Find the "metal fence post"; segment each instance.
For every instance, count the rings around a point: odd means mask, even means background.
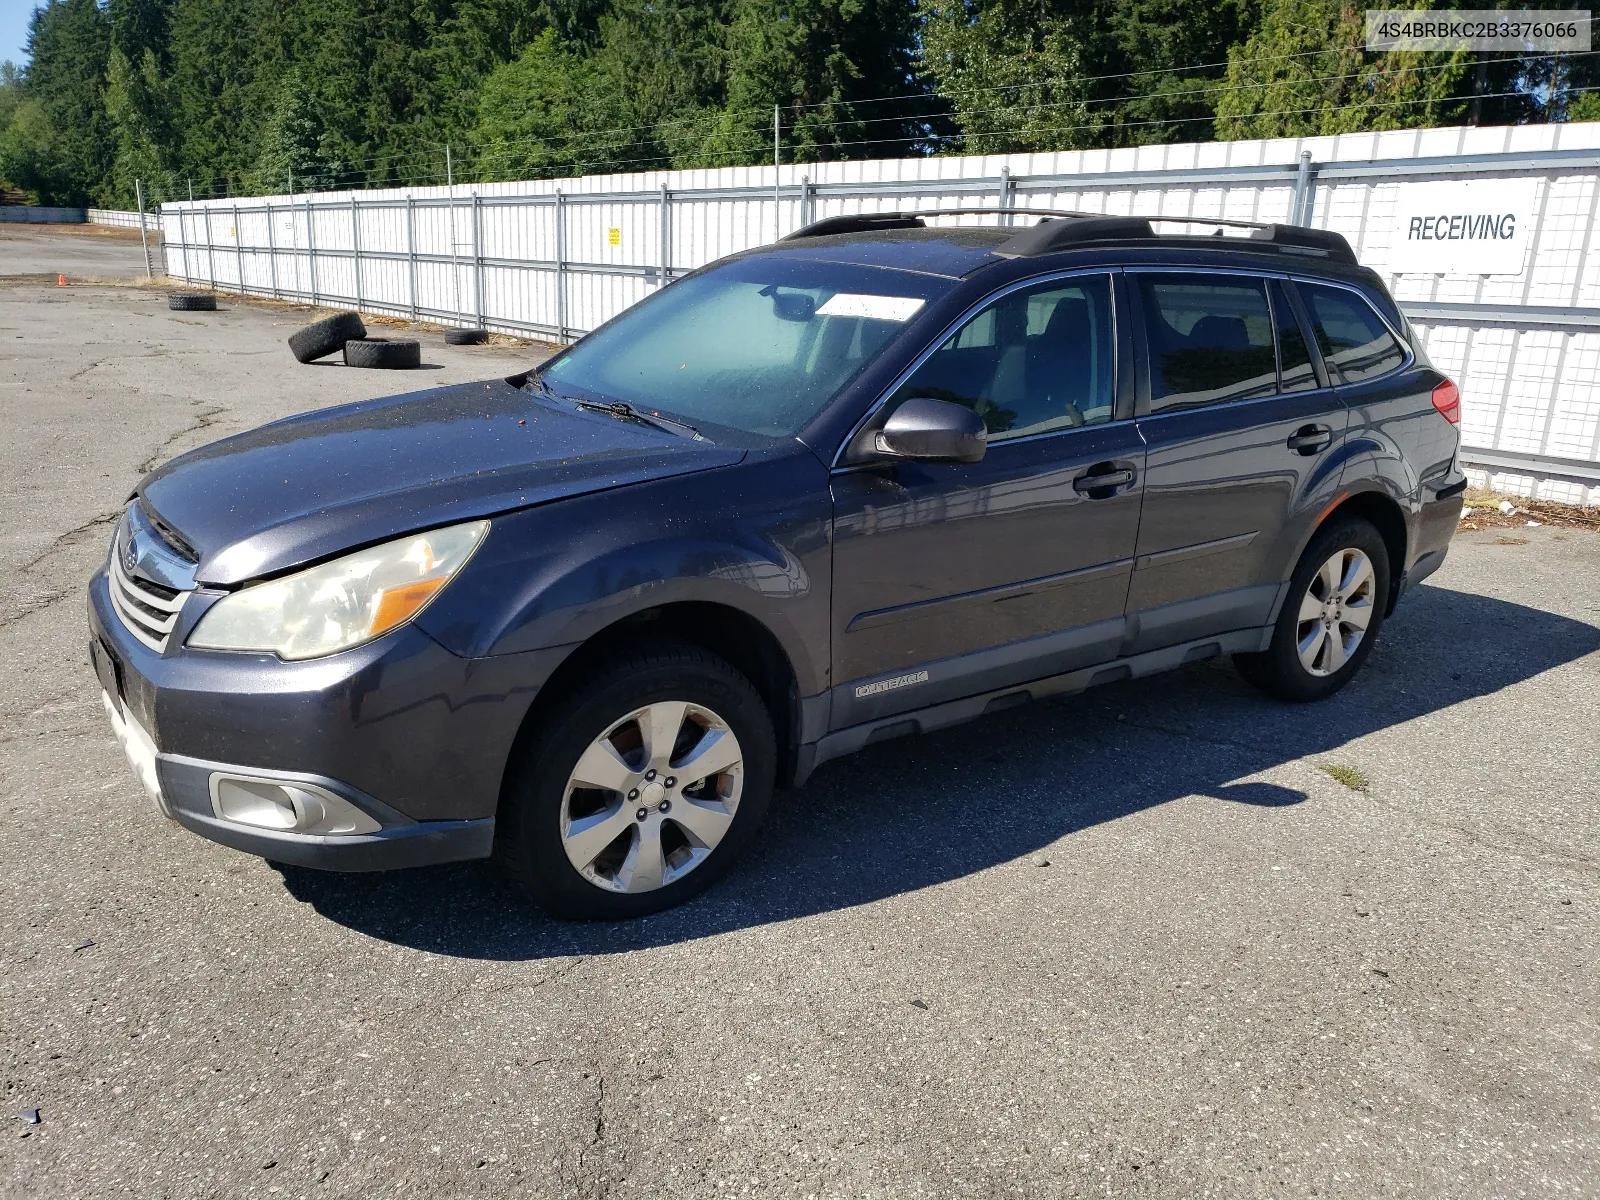
[[[275,238],[273,227],[273,213],[270,201],[265,201],[265,216],[269,258],[269,266],[271,293],[274,299],[280,298],[280,293],[278,279],[278,267],[276,255]]]
[[[141,241],[147,273],[147,279],[153,279],[153,271],[150,258],[150,254],[146,231],[145,212],[142,189],[142,181],[136,179],[136,195],[138,206]]]
[[[999,192],[999,200],[998,205],[1001,209],[1008,210],[1014,207],[1015,183],[1011,176],[1009,166],[1002,166],[1000,173]],[[1008,211],[1002,218],[1002,223],[1006,226],[1011,226],[1015,219]]]
[[[307,244],[308,278],[310,294],[310,301],[313,307],[318,304],[318,295],[315,264],[315,256],[313,230],[313,212],[310,193],[306,195],[305,207],[307,230]]]
[[[814,186],[807,176],[802,178],[800,202],[800,225],[803,227],[813,222],[813,210],[815,201],[814,192]]]
[[[209,207],[203,211],[205,219],[205,225],[209,288],[214,291],[216,287],[214,252],[214,239],[211,221],[211,211]]]
[[[245,279],[244,262],[242,246],[242,232],[238,206],[236,202],[233,206],[233,235],[235,242],[239,289],[240,295],[245,293]]]
[[[486,328],[484,308],[484,272],[482,248],[481,223],[482,208],[480,195],[476,191],[473,195],[472,223],[475,305],[478,329]]]
[[[1311,165],[1312,157],[1310,151],[1302,151],[1299,159],[1291,204],[1290,224],[1304,226],[1308,224],[1311,181]]]
[[[417,266],[414,223],[415,213],[414,197],[407,196],[406,226],[410,314],[412,320],[418,320],[417,285]]]
[[[556,294],[557,342],[565,342],[567,329],[566,262],[566,239],[565,196],[559,188],[555,193]]]
[[[362,307],[362,291],[358,200],[352,193],[351,200],[352,234],[352,244],[355,306],[359,311]]]
[[[670,213],[671,197],[667,184],[660,185],[660,227],[659,231],[660,243],[659,252],[660,286],[664,287],[670,280],[670,253],[671,231]]]

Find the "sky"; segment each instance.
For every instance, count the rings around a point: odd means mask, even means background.
[[[0,62],[9,60],[20,66],[24,65],[25,55],[24,47],[30,17],[38,0],[0,0]]]

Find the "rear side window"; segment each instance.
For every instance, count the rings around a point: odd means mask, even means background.
[[[1278,337],[1281,383],[1281,391],[1288,392],[1314,390],[1319,386],[1313,368],[1308,344],[1282,284],[1274,280],[1271,286],[1272,303]]]
[[[1334,381],[1352,383],[1384,374],[1399,367],[1404,362],[1404,351],[1382,320],[1369,304],[1357,294],[1344,289],[1300,282],[1296,285],[1306,305],[1323,358]]]
[[[1278,389],[1273,324],[1264,280],[1239,277],[1144,274],[1137,275],[1146,327],[1150,364],[1151,412],[1271,395]]]

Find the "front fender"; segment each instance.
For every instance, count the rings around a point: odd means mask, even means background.
[[[454,652],[476,659],[581,643],[614,623],[659,605],[682,602],[716,603],[746,613],[772,632],[790,659],[803,696],[824,690],[827,685],[831,563],[826,469],[798,444],[788,453],[754,455],[738,466],[566,500],[497,518],[486,541],[462,573],[419,620],[425,630]]]

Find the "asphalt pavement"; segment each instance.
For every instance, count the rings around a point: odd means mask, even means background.
[[[1462,534],[1444,568],[1403,604],[1357,683],[1326,703],[1296,708],[1263,699],[1217,662],[892,743],[826,765],[801,792],[780,799],[753,855],[713,892],[672,913],[622,925],[570,925],[544,919],[477,864],[364,877],[279,869],[191,836],[152,810],[110,734],[86,654],[82,597],[119,507],[143,471],[183,449],[308,407],[518,370],[544,353],[534,346],[451,347],[424,333],[426,371],[404,375],[295,364],[282,341],[311,313],[225,299],[218,314],[168,312],[162,292],[135,285],[41,287],[0,243],[0,468],[7,518],[0,530],[0,898],[9,926],[0,953],[0,1195],[29,1197],[436,1196],[1567,1196],[1600,1194],[1600,758],[1593,721],[1600,690],[1600,534],[1547,528]]]

